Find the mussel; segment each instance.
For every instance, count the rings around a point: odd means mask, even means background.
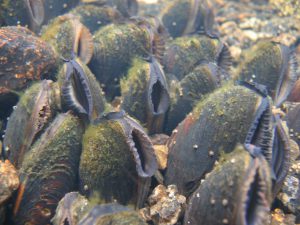
[[[195,191],[189,200],[188,206],[185,214],[184,221],[185,225],[207,224],[222,225],[226,224],[235,225],[267,224],[272,197],[271,196],[271,176],[269,166],[266,160],[260,155],[252,155],[242,146],[237,146],[233,152],[223,156],[213,170]]]
[[[172,37],[177,37],[190,34],[200,33],[204,33],[214,37],[213,27],[214,23],[214,15],[212,7],[209,5],[207,0],[176,0],[174,1],[170,1],[168,5],[166,5],[164,11],[163,9],[160,16],[164,25]]]
[[[288,47],[278,43],[270,41],[261,41],[250,49],[249,51],[245,53],[245,58],[241,64],[237,73],[238,75],[238,79],[243,80],[249,82],[255,82],[266,86],[269,94],[273,98],[275,106],[280,106],[287,98],[291,91],[298,77],[296,72],[297,68],[297,63],[295,55]]]
[[[162,53],[162,43],[161,38],[153,26],[144,18],[135,18],[126,23],[116,24],[112,24],[104,27],[94,34],[94,53],[91,62],[88,64],[91,70],[102,84],[105,85],[104,90],[108,98],[111,99],[115,96],[120,94],[119,85],[119,79],[126,74],[134,58],[138,57],[146,59],[153,55],[160,57]]]
[[[20,179],[21,183],[14,205],[13,218],[15,225],[22,224],[49,224],[59,200],[67,193],[73,190],[77,185],[77,174],[79,163],[81,148],[81,142],[83,131],[83,126],[79,119],[70,113],[59,114],[35,144],[33,145],[31,150],[26,154],[20,170]]]
[[[166,114],[170,104],[169,90],[166,77],[160,64],[153,56],[148,62],[138,58],[133,61],[133,65],[130,69],[127,76],[121,80],[121,89],[123,100],[121,107],[130,115],[139,120],[147,129],[149,134],[162,133]]]
[[[264,93],[252,86],[248,86],[234,85],[230,83],[212,93],[206,98],[198,103],[193,110],[178,126],[173,132],[168,144],[169,150],[168,163],[165,178],[166,184],[176,184],[178,188],[179,192],[187,196],[194,190],[195,186],[200,180],[204,178],[205,174],[210,171],[222,152],[228,153],[232,151],[237,143],[244,143],[256,145],[262,149],[262,153],[269,163],[271,160],[273,137],[273,124],[271,111],[272,103],[268,97]]]
[[[166,73],[170,73],[176,76],[180,80],[186,75],[192,71],[193,69],[204,61],[215,63],[224,71],[224,75],[227,74],[227,77],[231,64],[231,58],[230,53],[226,44],[222,42],[219,38],[215,37],[210,37],[206,35],[194,35],[190,36],[187,36],[174,39],[168,46],[164,55],[162,62]]]
[[[115,199],[122,204],[127,204],[132,203],[138,208],[142,206],[144,202],[149,189],[150,181],[151,177],[157,169],[157,163],[152,144],[142,127],[134,120],[126,115],[124,111],[119,112],[113,112],[108,114],[98,121],[88,127],[83,138],[83,151],[81,157],[79,170],[80,186],[81,192],[88,196],[99,195],[102,200],[106,202],[111,202]]]
[[[4,101],[4,105],[7,98],[12,98],[18,91],[22,91],[30,85],[34,81],[42,79],[54,79],[54,76],[57,70],[57,62],[58,58],[50,45],[40,39],[25,27],[2,27],[0,30],[0,82],[0,99]],[[1,96],[6,94],[6,97]]]

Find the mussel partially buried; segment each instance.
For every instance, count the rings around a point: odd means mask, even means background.
[[[87,64],[91,60],[93,53],[93,39],[91,34],[89,30],[81,23],[79,19],[74,16],[70,14],[65,14],[67,15],[60,16],[51,21],[48,25],[43,28],[42,32],[41,39],[51,44],[54,48],[57,54],[66,59],[72,59],[74,53],[83,63]]]
[[[174,1],[170,1],[169,3],[161,13],[160,17],[164,25],[172,37],[178,37],[184,35],[199,33],[204,33],[214,37],[213,31],[214,17],[213,9],[206,0],[176,0]]]
[[[5,156],[19,169],[21,166],[25,153],[29,150],[31,146],[37,139],[53,119],[60,107],[56,94],[56,84],[48,80],[44,80],[30,87],[24,94],[15,108],[9,119],[6,130],[3,143],[4,144]]]
[[[42,134],[38,141],[34,144],[32,148],[25,156],[20,172],[20,177],[21,183],[16,200],[14,204],[14,215],[13,219],[16,225],[27,224],[33,225],[48,224],[53,216],[57,205],[60,199],[67,193],[73,190],[76,186],[77,177],[81,148],[81,140],[83,132],[83,127],[79,119],[70,113],[58,115],[47,130]]]
[[[270,163],[271,157],[273,124],[271,110],[272,104],[267,96],[257,90],[253,87],[235,86],[230,83],[210,94],[207,98],[198,103],[194,109],[179,125],[174,131],[169,141],[169,149],[168,164],[166,172],[166,184],[176,184],[180,193],[188,195],[194,190],[195,186],[204,176],[208,172],[212,169],[215,162],[219,157],[222,152],[228,153],[233,150],[237,143],[243,143],[254,144],[261,148],[262,152]]]
[[[84,135],[83,140],[83,150],[80,162],[79,172],[81,191],[89,196],[97,194],[106,202],[111,202],[115,199],[122,204],[134,203],[137,208],[142,206],[148,192],[151,177],[157,169],[157,163],[152,144],[140,125],[136,121],[125,115],[124,111],[116,113],[110,113],[99,121],[89,126]]]
[[[161,66],[153,56],[148,62],[140,59],[136,59],[133,61],[133,65],[129,71],[127,76],[121,81],[121,90],[123,98],[124,98],[121,106],[126,112],[140,121],[148,130],[148,134],[158,133],[162,133],[166,114],[170,104],[169,90],[166,77]]]
[[[294,54],[288,47],[278,43],[269,41],[262,41],[252,47],[249,51],[245,53],[245,60],[241,64],[237,73],[238,79],[243,80],[249,82],[255,82],[266,86],[269,94],[273,98],[275,106],[280,106],[287,98],[291,91],[297,79],[297,63],[296,58]]]
[[[185,225],[207,224],[222,225],[226,224],[235,225],[242,225],[267,224],[268,217],[268,213],[270,209],[271,201],[271,176],[268,164],[262,155],[250,155],[243,146],[237,146],[233,152],[222,156],[219,163],[195,191],[189,200],[184,220]]]
[[[191,35],[193,36],[188,36],[177,38],[171,42],[168,46],[166,50],[162,62],[163,67],[164,65],[165,72],[173,74],[180,80],[189,73],[197,66],[203,61],[213,62],[217,64],[225,73],[224,74],[228,73],[231,65],[231,58],[230,53],[225,43],[224,43],[218,38],[213,38],[206,35]]]
[[[126,74],[134,58],[138,57],[147,58],[152,55],[156,55],[159,59],[162,53],[161,43],[162,45],[161,37],[157,32],[151,23],[148,22],[146,18],[141,18],[137,17],[126,23],[116,24],[112,24],[104,27],[94,34],[94,53],[91,62],[88,64],[91,70],[102,84],[105,85],[104,90],[108,98],[112,99],[114,96],[119,95],[119,79]]]
[[[205,95],[211,92],[218,87],[220,87],[222,80],[222,72],[214,63],[203,62],[188,74],[180,81],[174,79],[170,81],[170,94],[171,100],[170,109],[168,112],[164,130],[167,134],[171,134],[171,133],[181,121],[185,118],[187,114],[191,112],[196,103],[200,101]]]

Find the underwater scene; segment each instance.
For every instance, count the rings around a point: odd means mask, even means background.
[[[300,0],[0,0],[0,225],[291,225],[300,224]]]

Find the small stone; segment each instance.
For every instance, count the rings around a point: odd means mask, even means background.
[[[222,205],[225,206],[229,205],[228,204],[228,200],[227,199],[223,199],[222,201]]]

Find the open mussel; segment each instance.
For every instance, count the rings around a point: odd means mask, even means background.
[[[255,82],[266,86],[269,94],[273,99],[276,106],[280,106],[287,98],[291,91],[298,77],[296,72],[297,68],[297,64],[295,55],[288,47],[278,43],[270,41],[261,41],[245,53],[245,58],[241,64],[237,73],[238,79],[243,80],[249,82]]]
[[[53,79],[57,69],[56,62],[57,64],[57,56],[53,51],[50,45],[40,39],[25,27],[2,27],[0,30],[0,66],[1,70],[0,77],[0,100],[4,100],[1,104],[7,104],[6,99],[13,99],[17,92],[22,91],[30,85],[34,81],[42,79]]]
[[[127,113],[140,121],[147,129],[149,134],[160,133],[162,132],[166,114],[170,104],[170,101],[168,83],[167,79],[159,62],[153,57],[148,62],[141,59],[135,59],[132,66],[129,71],[127,76],[121,81],[121,90],[123,98],[124,98],[121,106]]]
[[[174,131],[169,141],[169,151],[168,162],[165,179],[166,184],[176,184],[180,193],[188,195],[194,190],[195,186],[200,180],[204,178],[205,174],[210,171],[222,152],[228,153],[233,150],[237,143],[243,143],[254,144],[261,148],[263,154],[270,163],[271,159],[273,123],[271,111],[272,103],[268,97],[262,92],[254,87],[249,86],[234,85],[230,83],[218,89],[203,100],[198,103],[194,109],[178,126]]]
[[[79,163],[81,148],[81,142],[83,131],[83,127],[79,119],[70,113],[59,114],[35,144],[33,145],[31,150],[26,154],[20,170],[20,178],[21,184],[14,204],[13,219],[16,225],[20,224],[49,224],[59,200],[67,193],[73,190],[77,184],[77,174]]]
[[[217,64],[225,72],[224,74],[228,73],[231,65],[231,56],[226,44],[222,42],[219,38],[211,37],[204,35],[191,35],[193,36],[188,36],[177,38],[170,43],[167,48],[162,61],[162,65],[163,65],[166,73],[170,73],[176,76],[180,80],[189,73],[197,66],[203,61],[213,62]]]
[[[171,1],[169,3],[161,13],[160,17],[164,25],[172,37],[177,37],[190,34],[200,33],[204,33],[213,36],[214,15],[212,7],[208,4],[207,0],[177,0]]]
[[[226,224],[235,225],[267,224],[272,197],[271,192],[271,175],[268,163],[260,154],[251,155],[243,146],[238,145],[233,152],[222,156],[219,162],[215,167],[212,172],[208,174],[206,178],[195,191],[189,200],[183,223],[187,225],[207,224],[222,225]]]
[[[48,25],[44,27],[42,32],[41,39],[51,44],[54,48],[56,53],[65,59],[69,59],[73,58],[74,53],[82,62],[86,64],[90,61],[93,54],[93,40],[92,36],[90,32],[77,18],[70,14],[67,14],[62,16],[58,17],[51,21]]]
[[[32,144],[36,141],[39,136],[52,121],[60,107],[56,90],[56,84],[49,80],[44,80],[33,85],[24,93],[19,102],[14,108],[15,108],[8,121],[3,143],[5,156],[19,169],[20,168],[25,154],[30,148]]]
[[[162,41],[160,36],[150,23],[144,18],[135,18],[126,23],[116,24],[112,24],[104,27],[94,34],[94,54],[89,65],[90,68],[100,82],[105,85],[104,90],[109,99],[119,94],[119,79],[127,73],[127,71],[131,64],[133,59],[137,57],[145,58],[149,58],[149,56],[154,55],[160,57],[162,53],[161,48]]]
[[[27,26],[35,32],[38,32],[42,25],[44,24],[52,18],[59,15],[63,14],[76,5],[80,0],[17,0],[11,1],[1,0],[0,3],[1,7],[0,8],[0,13],[6,25],[18,25]]]
[[[188,74],[180,81],[176,79],[171,80],[170,85],[170,92],[171,100],[170,109],[168,112],[167,120],[165,124],[164,130],[167,134],[171,134],[171,133],[176,127],[192,110],[196,103],[203,99],[203,96],[211,92],[221,85],[222,80],[221,73],[220,69],[214,63],[203,62]]]
[[[89,126],[86,131],[83,138],[83,151],[81,157],[79,170],[80,184],[81,192],[89,196],[97,193],[103,201],[108,202],[115,200],[122,204],[132,203],[138,208],[142,206],[148,192],[151,177],[157,169],[157,163],[152,144],[150,140],[139,124],[131,118],[126,115],[124,111],[108,114],[97,122]]]

